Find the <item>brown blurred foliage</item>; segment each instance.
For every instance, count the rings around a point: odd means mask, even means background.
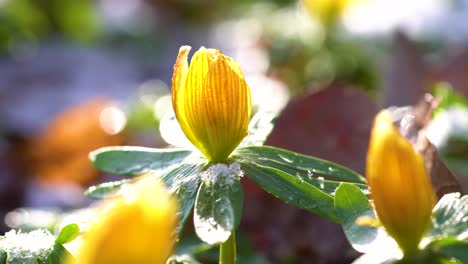
[[[124,142],[125,136],[122,132],[114,135],[109,134],[103,129],[102,125],[101,114],[103,110],[112,105],[112,101],[102,98],[96,98],[75,106],[71,107],[56,116],[50,121],[46,127],[33,142],[31,152],[34,162],[33,173],[39,180],[42,184],[50,184],[73,183],[81,185],[86,185],[97,179],[98,171],[94,169],[88,158],[89,152],[104,146],[119,145]]]

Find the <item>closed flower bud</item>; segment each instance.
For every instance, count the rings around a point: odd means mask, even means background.
[[[414,150],[413,146],[402,136],[392,122],[389,112],[383,111],[376,116],[371,134],[370,143],[368,152],[366,173],[377,216],[389,235],[393,237],[405,255],[412,255],[417,252],[419,243],[430,224],[432,210],[436,200],[422,156]]]
[[[239,66],[233,59],[224,55],[218,50],[201,48],[194,54],[189,66],[188,61],[188,55],[191,47],[183,46],[180,50],[174,68],[172,83],[172,102],[176,117],[184,133],[191,143],[203,153],[210,161],[217,162],[224,161],[239,144],[246,135],[251,112],[251,98],[250,91]]]
[[[164,264],[172,252],[175,240],[177,221],[177,202],[171,198],[160,182],[145,178],[142,183],[133,186],[120,197],[105,204],[101,209],[100,214],[95,222],[91,224],[90,229],[84,234],[83,241],[77,253],[77,263],[84,264],[132,264],[136,263],[159,264]]]

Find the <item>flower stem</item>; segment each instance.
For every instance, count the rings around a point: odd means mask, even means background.
[[[220,245],[220,251],[219,264],[235,264],[236,262],[236,246],[235,235],[235,231],[233,231],[228,239],[228,240]]]

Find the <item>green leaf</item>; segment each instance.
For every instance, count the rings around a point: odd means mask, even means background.
[[[6,252],[2,250],[0,250],[0,264],[6,264],[7,257],[8,257]]]
[[[173,255],[175,256],[171,256],[167,261],[166,264],[202,264],[199,262],[191,256],[189,255]]]
[[[47,264],[61,264],[65,263],[65,260],[70,258],[73,259],[73,256],[60,244],[56,243],[53,250],[47,259]]]
[[[260,160],[253,163],[259,164],[266,167],[274,168],[294,176],[300,181],[304,181],[314,186],[323,192],[331,196],[334,196],[337,188],[338,188],[341,182],[331,180],[327,180],[323,177],[310,174],[312,173],[305,173],[296,168],[292,168],[291,166],[286,166],[282,164],[273,161],[267,160]],[[356,186],[362,191],[367,194],[369,193],[368,188],[366,184],[356,183],[352,183]]]
[[[290,174],[293,172],[296,174],[305,178],[313,177],[314,175],[327,176],[346,181],[366,184],[365,178],[351,170],[335,163],[326,160],[304,155],[278,148],[267,146],[250,146],[240,148],[234,153],[233,158],[242,162],[254,162],[260,165],[276,168]]]
[[[435,97],[439,98],[440,102],[437,108],[434,112],[434,116],[438,115],[441,112],[450,108],[455,107],[468,108],[468,101],[464,97],[453,90],[450,84],[446,83],[438,83],[434,88],[433,93]]]
[[[460,198],[460,193],[451,193],[443,196],[433,210],[432,225],[427,235],[431,239],[437,239],[447,237],[452,237],[458,239],[463,240],[468,238],[468,194]]]
[[[85,195],[93,199],[97,199],[98,200],[106,198],[113,196],[116,192],[126,185],[131,183],[131,180],[129,180],[125,179],[120,181],[108,182],[89,187],[85,192]]]
[[[333,203],[333,198],[319,189],[305,181],[292,175],[277,169],[256,164],[252,162],[240,162],[241,166],[246,175],[268,192],[278,198],[284,201],[333,221],[339,221],[335,211]]]
[[[367,247],[375,240],[378,234],[378,229],[364,226],[360,226],[356,224],[356,220],[360,217],[369,217],[376,218],[366,195],[355,186],[349,183],[341,183],[336,192],[334,203],[337,214],[339,217],[344,231],[349,241],[355,249],[361,252],[366,252]]]
[[[389,264],[396,263],[398,259],[398,258],[390,256],[387,254],[385,254],[385,250],[383,247],[380,252],[370,252],[361,256],[353,262],[351,263],[354,264]]]
[[[120,147],[104,147],[90,153],[89,157],[96,168],[107,173],[117,175],[127,175],[131,176],[150,171],[162,170],[181,162],[192,153],[191,151],[178,149],[160,149],[126,146]]]
[[[341,183],[340,187],[337,189],[335,197],[335,207],[345,233],[352,246],[358,251],[367,254],[360,258],[358,263],[390,263],[402,255],[395,241],[387,234],[383,228],[374,228],[367,226],[357,225],[356,220],[360,217],[376,218],[371,206],[366,195],[355,186],[349,183]]]
[[[468,263],[468,241],[464,240],[458,240],[451,238],[446,238],[444,239],[438,240],[431,243],[428,247],[431,251],[436,253],[441,254],[449,258],[455,258],[462,263]]]
[[[277,113],[273,112],[257,112],[252,118],[249,124],[248,134],[243,140],[240,144],[240,146],[258,146],[263,145],[274,126],[274,121],[275,123],[277,117]]]
[[[468,159],[468,153],[465,155],[448,155],[444,153],[439,154],[443,157],[442,158],[446,164],[450,169],[451,170],[457,173],[458,172],[462,175],[468,175],[468,163],[466,162]]]
[[[183,237],[178,241],[177,246],[174,255],[182,256],[183,255],[188,255],[198,257],[198,256],[203,254],[212,250],[216,250],[217,253],[218,249],[217,245],[210,245],[203,242],[198,238],[198,236],[190,234],[191,235]]]
[[[197,159],[189,159],[183,161],[179,164],[168,169],[160,174],[157,172],[153,171],[151,177],[162,179],[167,189],[177,197],[179,201],[179,209],[181,213],[181,223],[180,228],[182,227],[191,211],[193,207],[199,184],[199,174],[205,166],[206,161]],[[103,183],[89,188],[85,193],[89,197],[96,199],[101,199],[113,196],[119,190],[137,179],[125,179],[125,180]]]
[[[362,256],[353,262],[353,264],[370,264],[368,263],[377,264],[463,264],[463,263],[453,258],[434,252],[428,251],[424,251],[417,255],[412,257],[404,258],[398,257],[400,258],[390,256],[385,252],[385,248],[381,248],[378,252],[370,252]]]
[[[190,214],[190,213],[194,205],[196,196],[200,181],[200,173],[206,165],[204,161],[200,161],[192,160],[181,164],[165,172],[161,177],[168,190],[176,196],[179,201],[179,209],[181,213],[181,220],[180,227],[181,229]]]
[[[63,227],[58,236],[55,242],[59,244],[65,244],[70,242],[74,240],[80,233],[80,229],[78,225],[76,224],[70,224],[64,227]]]
[[[215,166],[225,166],[227,165],[216,164],[209,168],[204,172],[207,178],[204,178],[198,192],[195,203],[194,220],[195,231],[201,240],[211,245],[225,242],[229,237],[232,231],[236,229],[240,222],[243,203],[243,198],[242,187],[240,183],[240,175],[232,175],[232,170],[228,172]],[[239,169],[238,173],[241,173]]]

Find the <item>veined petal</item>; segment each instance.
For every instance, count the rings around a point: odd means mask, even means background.
[[[199,114],[204,116],[203,120],[200,124],[200,130],[203,131],[201,136],[206,136],[204,147],[209,158],[215,160],[221,160],[227,157],[238,145],[247,134],[248,127],[251,111],[251,99],[250,90],[243,77],[242,73],[236,63],[233,65],[232,61],[227,56],[219,56],[212,65],[206,77],[200,100],[201,110]]]
[[[239,65],[232,59],[224,55],[218,50],[202,48],[194,54],[190,64],[185,82],[182,89],[177,89],[174,101],[174,109],[180,125],[188,139],[211,161],[224,161],[246,135],[251,111],[251,97],[249,88],[246,83]]]
[[[197,136],[194,134],[193,127],[198,121],[196,115],[193,115],[193,108],[197,106],[194,97],[198,96],[202,88],[204,79],[209,69],[210,65],[214,59],[212,54],[217,54],[219,51],[202,47],[193,55],[190,65],[187,69],[185,78],[182,80],[183,84],[179,86],[182,89],[173,90],[172,97],[174,110],[178,121],[184,133],[191,142],[198,148],[198,143]],[[174,79],[173,81],[173,87],[174,85]]]
[[[179,122],[179,123],[187,138],[194,138],[193,134],[186,123],[184,116],[184,103],[183,99],[184,97],[185,89],[184,89],[188,73],[188,57],[191,47],[189,46],[182,46],[179,50],[179,52],[174,66],[174,70],[172,78],[172,88],[171,86],[172,102],[174,112]]]
[[[175,63],[174,68],[172,79],[172,103],[175,105],[177,101],[178,92],[179,92],[184,89],[183,88],[187,76],[188,70],[188,56],[191,49],[191,47],[189,46],[182,46],[179,50],[179,52]]]
[[[374,121],[367,158],[367,164],[366,173],[376,211],[379,219],[387,231],[397,242],[405,254],[412,254],[417,251],[420,240],[429,226],[432,209],[435,203],[435,197],[422,156],[416,152],[411,144],[402,136],[393,124],[388,112],[382,111],[377,116]]]

